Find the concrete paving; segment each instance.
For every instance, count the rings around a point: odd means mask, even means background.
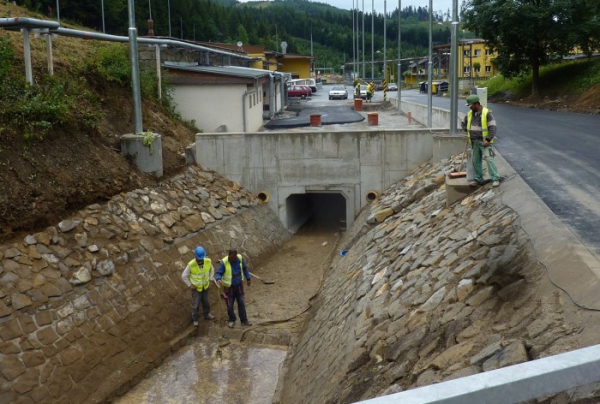
[[[410,122],[405,114],[398,113],[397,107],[389,102],[383,102],[383,93],[377,92],[372,102],[363,101],[363,111],[354,111],[354,100],[328,100],[328,93],[329,87],[325,87],[318,91],[309,99],[288,107],[284,113],[275,117],[264,126],[266,131],[282,131],[300,128],[318,131],[359,130],[377,130],[391,128],[419,128],[423,126],[414,121]],[[310,126],[310,114],[321,114],[321,126]],[[369,125],[368,114],[374,112],[378,113],[378,126]]]

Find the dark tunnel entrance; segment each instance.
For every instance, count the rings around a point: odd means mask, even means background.
[[[286,200],[287,220],[288,218],[287,228],[294,232],[303,227],[309,226],[315,228],[320,228],[326,230],[346,230],[346,216],[347,206],[346,199],[342,193],[332,193],[312,192],[304,194],[292,194]]]

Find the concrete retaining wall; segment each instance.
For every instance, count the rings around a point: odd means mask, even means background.
[[[359,131],[337,132],[276,132],[262,133],[196,134],[196,157],[198,162],[221,173],[246,187],[255,194],[266,191],[271,197],[268,205],[278,216],[282,223],[290,228],[294,225],[287,217],[286,200],[292,194],[329,191],[343,194],[347,201],[347,222],[349,226],[362,207],[368,203],[366,197],[369,191],[381,192],[410,173],[416,166],[431,159],[433,155],[433,139],[429,130],[425,129],[404,130]]]
[[[224,256],[230,247],[235,246],[252,258],[281,245],[290,236],[268,207],[259,203],[253,195],[227,179],[198,167],[193,167],[155,189],[138,190],[116,196],[105,204],[92,205],[54,226],[0,247],[0,403],[25,402],[30,403],[101,402],[127,389],[179,345],[177,336],[191,324],[190,295],[180,277],[184,267],[193,257],[192,248],[202,244],[214,261]]]

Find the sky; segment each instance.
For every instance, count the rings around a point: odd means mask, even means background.
[[[358,3],[358,9],[362,11],[363,7],[363,0],[315,0],[315,1],[328,4],[341,9],[352,9],[353,5]],[[364,0],[364,13],[371,12],[372,6],[374,6],[376,13],[383,13],[384,9],[384,0]],[[433,11],[445,13],[449,10],[452,12],[452,6],[453,0],[432,0],[433,7]],[[404,8],[409,6],[420,7],[429,7],[429,0],[401,0],[401,7]],[[386,0],[386,8],[389,13],[398,8],[398,0]],[[462,0],[458,0],[458,4],[459,10]],[[249,0],[237,0],[241,2],[246,2]]]

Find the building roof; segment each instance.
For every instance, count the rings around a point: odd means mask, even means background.
[[[181,64],[169,62],[163,63],[163,67],[173,70],[176,70],[188,72],[194,72],[215,75],[245,78],[256,79],[268,76],[271,72],[267,70],[250,68],[235,66],[203,66],[195,64],[194,65],[188,64]]]

